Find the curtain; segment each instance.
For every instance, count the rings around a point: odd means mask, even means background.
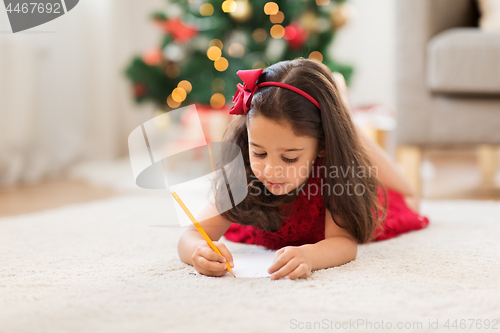
[[[12,34],[6,13],[0,10],[0,186],[36,182],[48,177],[55,177],[75,163],[85,160],[111,159],[128,154],[127,141],[128,135],[133,129],[152,117],[155,111],[153,105],[137,106],[133,101],[130,86],[124,76],[124,70],[131,57],[157,45],[161,34],[149,21],[149,14],[167,4],[162,0],[139,1],[129,0],[81,0],[74,9],[55,20],[23,32]]]

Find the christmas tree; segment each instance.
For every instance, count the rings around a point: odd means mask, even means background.
[[[134,96],[137,102],[151,101],[157,104],[159,108],[166,110],[194,103],[209,105],[215,109],[220,109],[230,102],[236,91],[236,84],[240,81],[236,74],[237,70],[263,68],[276,62],[301,57],[312,59],[322,62],[334,72],[340,72],[349,84],[353,67],[335,61],[329,53],[335,34],[349,19],[352,9],[346,0],[276,0],[272,2],[265,0],[215,0],[209,1],[197,0],[181,1],[169,0],[166,11],[153,13],[151,18],[164,35],[158,46],[133,59],[126,69],[126,74],[132,83]]]

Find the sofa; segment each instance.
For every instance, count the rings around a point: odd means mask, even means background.
[[[480,166],[483,172],[483,184],[492,183],[496,167],[496,145],[500,144],[500,31],[494,32],[484,31],[478,27],[479,11],[476,0],[396,0],[396,50],[397,70],[396,99],[398,127],[395,133],[398,147],[398,159],[408,177],[417,190],[421,191],[420,176],[420,163],[426,148],[433,147],[474,146],[478,148]]]

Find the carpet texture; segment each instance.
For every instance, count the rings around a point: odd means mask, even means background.
[[[195,275],[194,268],[181,262],[177,254],[177,241],[184,229],[172,227],[150,227],[174,223],[165,195],[128,194],[109,199],[30,214],[0,219],[0,332],[288,332],[309,331],[322,332],[403,331],[436,332],[436,320],[440,330],[451,332],[454,319],[465,320],[466,328],[458,331],[500,331],[500,203],[491,201],[423,201],[422,210],[432,221],[428,228],[384,241],[359,246],[357,259],[342,266],[313,272],[311,278],[293,281],[261,279],[224,279]],[[261,247],[233,243],[223,239],[232,252],[263,251]],[[483,329],[486,320],[497,321],[496,330]],[[482,320],[482,329],[470,328],[470,319]],[[444,327],[448,318],[450,329]]]

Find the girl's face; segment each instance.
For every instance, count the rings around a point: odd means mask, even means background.
[[[248,119],[247,130],[248,134],[249,154],[249,158],[252,170],[255,175],[266,187],[269,191],[275,195],[283,195],[295,189],[302,184],[308,179],[312,169],[313,163],[318,155],[317,150],[318,143],[316,138],[295,135],[290,124],[287,122],[281,124],[271,120],[261,115],[257,115]]]

